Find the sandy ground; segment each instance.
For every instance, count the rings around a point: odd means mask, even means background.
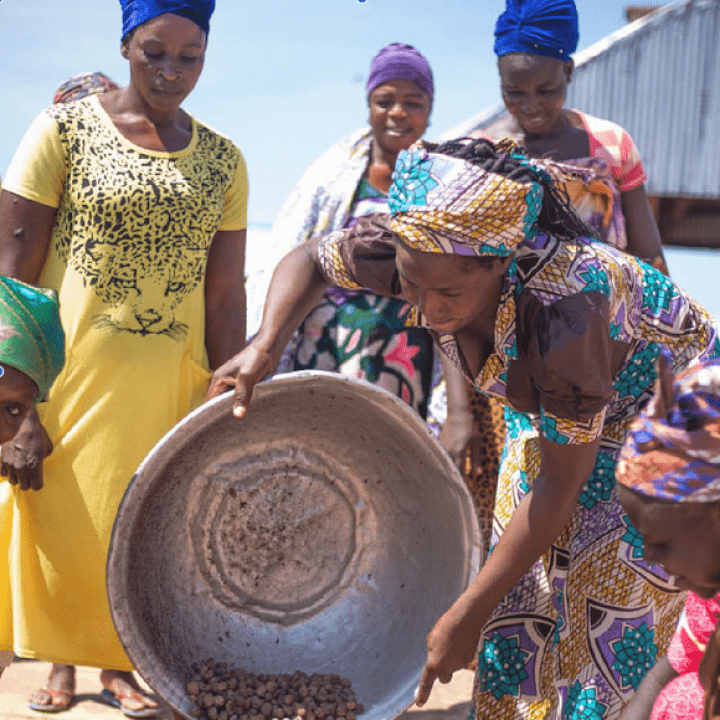
[[[78,667],[76,701],[68,711],[58,714],[38,713],[27,708],[27,698],[32,691],[43,686],[51,666],[44,662],[21,660],[11,665],[0,679],[0,720],[34,719],[56,717],[63,720],[88,720],[92,718],[123,717],[118,710],[102,703],[99,694],[101,689],[98,669]],[[447,685],[437,684],[427,705],[422,710],[414,706],[397,720],[467,720],[472,684],[472,672],[462,671],[455,674],[452,682]],[[166,720],[173,717],[166,705],[159,717]]]

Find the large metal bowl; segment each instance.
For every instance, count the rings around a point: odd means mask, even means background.
[[[245,420],[233,418],[229,393],[198,408],[162,439],[139,468],[121,503],[112,535],[107,570],[108,593],[118,635],[139,674],[161,696],[186,716],[192,708],[185,689],[194,664],[210,658],[254,673],[331,672],[349,679],[366,710],[359,720],[389,720],[411,705],[424,663],[426,633],[468,584],[481,561],[479,526],[471,498],[453,463],[423,422],[411,409],[392,395],[365,382],[319,371],[287,374],[258,385]]]

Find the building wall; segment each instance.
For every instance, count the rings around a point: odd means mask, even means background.
[[[640,149],[648,174],[647,190],[650,194],[669,197],[720,198],[720,15],[720,2],[716,0],[688,0],[662,8],[576,55],[575,77],[569,88],[567,105],[616,122],[628,130]]]

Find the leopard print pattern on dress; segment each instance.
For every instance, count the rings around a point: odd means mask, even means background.
[[[499,400],[489,397],[470,387],[470,402],[473,418],[473,444],[467,455],[463,476],[473,498],[478,515],[485,553],[489,550],[492,532],[495,498],[500,462],[504,443],[505,429],[503,404]]]
[[[106,308],[94,318],[94,326],[112,333],[127,332],[142,335],[162,334],[179,341],[187,335],[187,325],[176,320],[175,309],[203,282],[210,243],[221,222],[226,194],[234,181],[241,155],[232,142],[194,120],[194,144],[177,153],[156,153],[132,146],[97,112],[91,98],[66,105],[53,106],[46,111],[57,123],[59,136],[66,158],[67,174],[61,203],[58,209],[52,240],[60,257],[79,273],[85,286],[90,286]]]

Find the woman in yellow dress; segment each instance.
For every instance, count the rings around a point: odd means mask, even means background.
[[[0,273],[57,290],[66,337],[67,364],[50,391],[48,403],[28,416],[14,442],[2,448],[3,466],[12,487],[13,519],[9,574],[12,600],[0,626],[0,649],[54,662],[47,688],[31,698],[34,709],[55,711],[69,707],[74,693],[74,664],[99,667],[107,699],[128,715],[146,717],[158,712],[153,701],[140,693],[129,661],[113,627],[105,589],[105,560],[116,510],[133,473],[155,443],[204,398],[210,373],[242,347],[245,331],[244,259],[248,176],[242,155],[234,144],[180,109],[202,72],[213,0],[121,0],[123,19],[121,53],[129,62],[130,84],[124,88],[45,109],[32,124],[9,167],[0,198]]]

